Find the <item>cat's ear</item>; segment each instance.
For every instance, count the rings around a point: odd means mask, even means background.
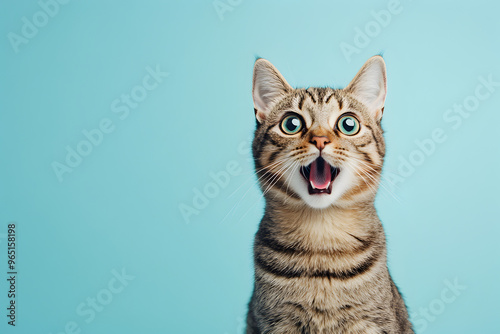
[[[267,60],[261,58],[256,60],[253,73],[253,90],[252,92],[255,110],[255,115],[258,122],[262,123],[270,111],[274,103],[293,89],[286,81],[277,69]]]
[[[364,104],[368,107],[369,111],[373,113],[378,121],[382,116],[387,90],[386,68],[384,60],[381,56],[373,56],[366,62],[353,79],[345,89],[348,92],[352,94]]]

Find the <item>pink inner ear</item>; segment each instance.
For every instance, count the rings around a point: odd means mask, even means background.
[[[373,107],[379,109],[383,109],[385,101],[386,95],[386,87],[384,86],[382,86],[380,91],[379,94],[376,99],[373,103]],[[380,115],[381,117],[381,113],[380,111]]]
[[[265,101],[263,100],[261,94],[262,96],[261,88],[258,82],[257,84],[256,82],[253,93],[254,107],[256,108],[253,108],[259,110],[262,112],[266,107]]]
[[[266,116],[266,114],[260,111],[256,110],[255,111],[255,116],[257,120],[261,123],[265,120]]]
[[[380,56],[376,56],[369,59],[348,86],[348,91],[352,93],[357,98],[367,106],[371,111],[375,113],[378,118],[380,118],[382,114],[381,110],[384,106],[387,89],[387,85],[385,64],[383,60]]]

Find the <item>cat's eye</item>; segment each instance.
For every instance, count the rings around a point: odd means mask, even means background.
[[[295,115],[291,115],[284,118],[281,123],[281,129],[285,134],[292,135],[297,133],[303,128],[303,124],[301,119],[299,116]]]
[[[347,115],[340,117],[340,118],[337,123],[337,126],[340,131],[344,134],[350,136],[357,134],[359,132],[360,126],[359,122],[354,116],[348,115]]]

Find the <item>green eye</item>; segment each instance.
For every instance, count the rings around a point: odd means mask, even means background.
[[[290,115],[283,119],[281,123],[281,129],[285,134],[292,135],[298,133],[302,128],[303,127],[301,119],[298,116],[294,115]]]
[[[338,128],[343,134],[351,136],[356,134],[359,132],[360,126],[359,122],[355,117],[347,115],[340,118],[337,124]]]

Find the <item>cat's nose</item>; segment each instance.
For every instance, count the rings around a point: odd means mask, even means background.
[[[326,144],[330,143],[328,137],[324,136],[315,136],[311,139],[311,143],[312,143],[321,151],[326,145]]]

